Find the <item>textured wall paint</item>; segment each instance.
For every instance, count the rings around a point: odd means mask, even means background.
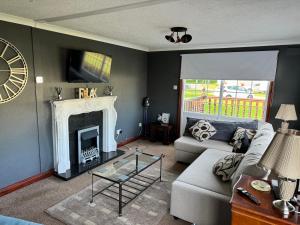
[[[31,28],[19,25],[4,23],[0,22],[0,37],[10,42],[21,51],[28,65],[29,73],[29,80],[22,94],[10,102],[0,105],[0,188],[40,172],[38,138],[36,114],[34,74],[32,56],[31,33]]]
[[[278,64],[275,83],[275,91],[270,114],[271,118],[270,122],[274,125],[275,130],[280,126],[280,122],[274,118],[281,103],[286,103],[295,104],[299,118],[300,106],[300,102],[299,98],[300,94],[300,48],[296,46],[284,47],[285,46],[277,47],[269,47],[247,48],[204,50],[180,51],[158,52],[152,52],[148,54],[148,95],[150,98],[152,103],[149,109],[149,117],[151,121],[155,120],[158,113],[163,112],[171,112],[171,122],[175,123],[176,121],[178,100],[178,93],[172,90],[172,85],[178,83],[180,76],[181,54],[194,53],[223,52],[240,51],[273,50],[277,49],[280,51],[278,59]],[[300,119],[299,121],[290,123],[291,128],[295,128],[300,129]]]
[[[24,92],[15,100],[7,104],[0,105],[0,123],[1,127],[0,136],[0,188],[39,173],[53,168],[52,134],[50,101],[55,95],[55,87],[63,87],[63,99],[71,99],[75,97],[75,87],[98,87],[98,96],[102,96],[104,87],[108,84],[71,84],[66,82],[65,77],[66,48],[79,49],[94,51],[110,55],[113,57],[112,65],[111,80],[110,84],[114,86],[113,94],[117,96],[116,108],[118,116],[116,129],[120,128],[123,130],[123,134],[118,141],[137,136],[139,133],[138,122],[142,121],[142,98],[146,95],[147,87],[147,53],[132,49],[71,36],[37,29],[32,29],[32,35],[33,39],[31,39],[31,28],[4,22],[0,22],[0,36],[16,45],[24,54],[30,69],[30,80]],[[44,84],[34,84],[35,75],[44,77]],[[33,40],[33,55],[31,46]],[[38,145],[39,139],[40,147]]]

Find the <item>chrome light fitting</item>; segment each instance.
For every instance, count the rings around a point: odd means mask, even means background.
[[[186,33],[187,32],[187,28],[183,27],[172,27],[171,30],[172,31],[171,35],[165,35],[165,37],[169,42],[174,43],[187,43],[191,41],[192,40],[192,36],[191,35]],[[184,33],[185,34],[180,37],[178,33],[181,33],[184,32]],[[174,37],[174,35],[176,32],[176,37]]]

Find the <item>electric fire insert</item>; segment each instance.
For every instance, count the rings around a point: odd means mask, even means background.
[[[99,143],[99,126],[94,126],[87,128],[78,130],[78,162],[79,164],[83,163],[84,164],[89,161],[99,158],[100,154]]]

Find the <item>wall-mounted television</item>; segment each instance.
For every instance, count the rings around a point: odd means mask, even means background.
[[[68,82],[73,83],[108,83],[110,79],[112,59],[113,57],[102,54],[94,52],[85,51],[77,50],[68,50],[67,78]]]

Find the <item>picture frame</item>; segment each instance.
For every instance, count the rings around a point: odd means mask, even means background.
[[[161,122],[165,124],[169,124],[170,114],[171,113],[162,113],[161,120]]]

